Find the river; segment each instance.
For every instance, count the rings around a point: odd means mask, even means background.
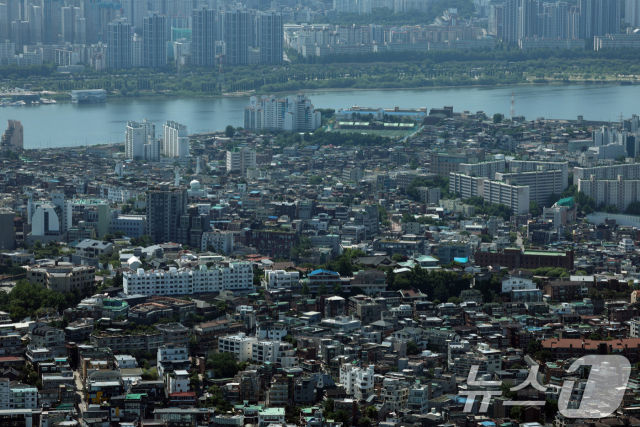
[[[346,108],[356,105],[370,107],[392,108],[396,106],[408,108],[453,106],[456,112],[467,110],[474,112],[480,110],[489,115],[499,112],[508,115],[510,111],[511,92],[515,94],[515,113],[532,120],[538,117],[576,119],[579,114],[590,120],[618,120],[621,113],[626,118],[637,112],[640,95],[640,85],[628,86],[609,84],[574,84],[568,85],[473,87],[417,89],[409,90],[339,90],[305,91],[316,108]],[[24,127],[24,148],[60,147],[115,142],[122,142],[127,120],[141,121],[145,118],[156,123],[156,131],[161,131],[164,121],[171,120],[187,125],[190,134],[222,130],[228,125],[243,126],[243,108],[248,105],[248,97],[188,98],[151,97],[147,98],[111,98],[104,104],[79,105],[61,101],[56,105],[22,106],[0,108],[0,131],[4,128],[6,119],[20,120]]]

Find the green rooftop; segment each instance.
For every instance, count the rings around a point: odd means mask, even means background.
[[[562,206],[571,207],[574,205],[574,197],[567,197],[569,198],[560,199],[557,203],[558,206]]]
[[[146,396],[146,394],[127,394],[126,396],[126,400],[139,400],[144,396]]]

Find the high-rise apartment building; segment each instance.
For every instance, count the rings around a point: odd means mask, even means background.
[[[155,137],[155,123],[150,123],[145,118],[142,123],[131,121],[127,122],[127,125],[125,133],[125,156],[127,159],[146,158],[144,151],[144,145],[148,143],[150,136],[153,140]]]
[[[303,94],[280,99],[276,99],[274,96],[264,97],[250,97],[250,106],[245,108],[244,113],[244,128],[258,131],[262,129],[273,130],[283,130],[293,132],[302,132],[307,131],[312,132],[321,126],[321,113],[316,111],[310,100]]]
[[[166,17],[154,13],[154,14],[143,18],[143,66],[151,68],[164,68],[167,64],[167,50],[166,46],[167,34],[167,28]]]
[[[192,63],[196,65],[207,66],[215,65],[215,50],[216,28],[216,11],[203,6],[199,7],[200,8],[192,10]]]
[[[221,23],[221,27],[222,39],[225,45],[225,61],[230,64],[247,64],[249,61],[249,48],[252,43],[253,17],[251,11],[244,9],[230,9],[221,11],[218,22]]]
[[[274,11],[268,11],[266,12],[258,12],[256,19],[256,41],[255,46],[260,47],[260,62],[265,63],[281,63],[283,60],[283,22],[281,13]]]
[[[5,209],[0,209],[0,250],[10,250],[15,248],[15,235],[14,222],[15,212]]]
[[[154,188],[150,188],[147,197],[146,217],[147,225],[147,233],[155,244],[170,242],[177,242],[181,216],[187,213],[187,202],[188,196],[186,188],[172,186],[170,182],[165,182]]]
[[[640,180],[625,180],[621,174],[617,179],[609,180],[598,180],[594,175],[587,179],[579,179],[578,184],[578,191],[582,192],[587,196],[595,198],[596,207],[602,204],[616,206],[620,212],[625,212],[628,207],[631,203],[640,201]]]
[[[132,67],[132,49],[131,24],[122,19],[115,20],[107,25],[107,67],[117,69],[126,69]]]
[[[164,154],[168,157],[179,157],[181,158],[189,156],[189,142],[187,126],[173,121],[167,121],[163,126],[163,148]]]
[[[640,27],[640,0],[625,0],[625,23],[626,23],[633,27]]]
[[[227,172],[240,172],[244,176],[248,168],[256,166],[256,154],[255,150],[252,150],[247,147],[236,147],[231,151],[227,151],[226,160],[226,166]]]
[[[530,190],[528,186],[524,186],[497,181],[492,181],[486,180],[483,184],[484,201],[494,204],[503,204],[508,206],[511,208],[514,215],[529,214],[529,205],[530,201],[529,192]]]
[[[5,147],[22,149],[24,148],[23,127],[20,121],[14,120],[8,120],[8,126],[1,138],[0,142],[2,147]]]

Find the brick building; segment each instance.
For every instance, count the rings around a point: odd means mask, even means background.
[[[625,356],[631,364],[639,363],[640,343],[640,338],[634,338],[620,339],[608,341],[602,341],[578,339],[554,339],[542,340],[542,345],[543,349],[551,351],[553,355],[553,359],[559,359],[566,360],[570,358],[578,358],[587,355],[599,355],[616,354]]]
[[[299,237],[294,231],[280,230],[251,230],[247,232],[247,245],[255,247],[259,254],[276,258],[290,259],[291,254],[291,249],[298,243]]]
[[[542,267],[546,267],[563,268],[569,270],[573,270],[574,258],[574,254],[573,250],[564,252],[546,251],[523,251],[513,248],[506,248],[503,252],[487,251],[476,251],[474,256],[476,265],[481,267],[494,266],[501,266],[509,268],[510,270],[523,268],[530,269],[536,269]]]

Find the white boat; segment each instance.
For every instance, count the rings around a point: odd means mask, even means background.
[[[26,102],[19,100],[21,101],[17,101],[10,104],[8,105],[15,106],[22,106],[26,105]]]
[[[40,101],[41,104],[46,105],[51,104],[51,101],[47,99],[42,98]]]
[[[50,99],[50,103],[53,104],[57,104],[57,101],[54,99]]]

